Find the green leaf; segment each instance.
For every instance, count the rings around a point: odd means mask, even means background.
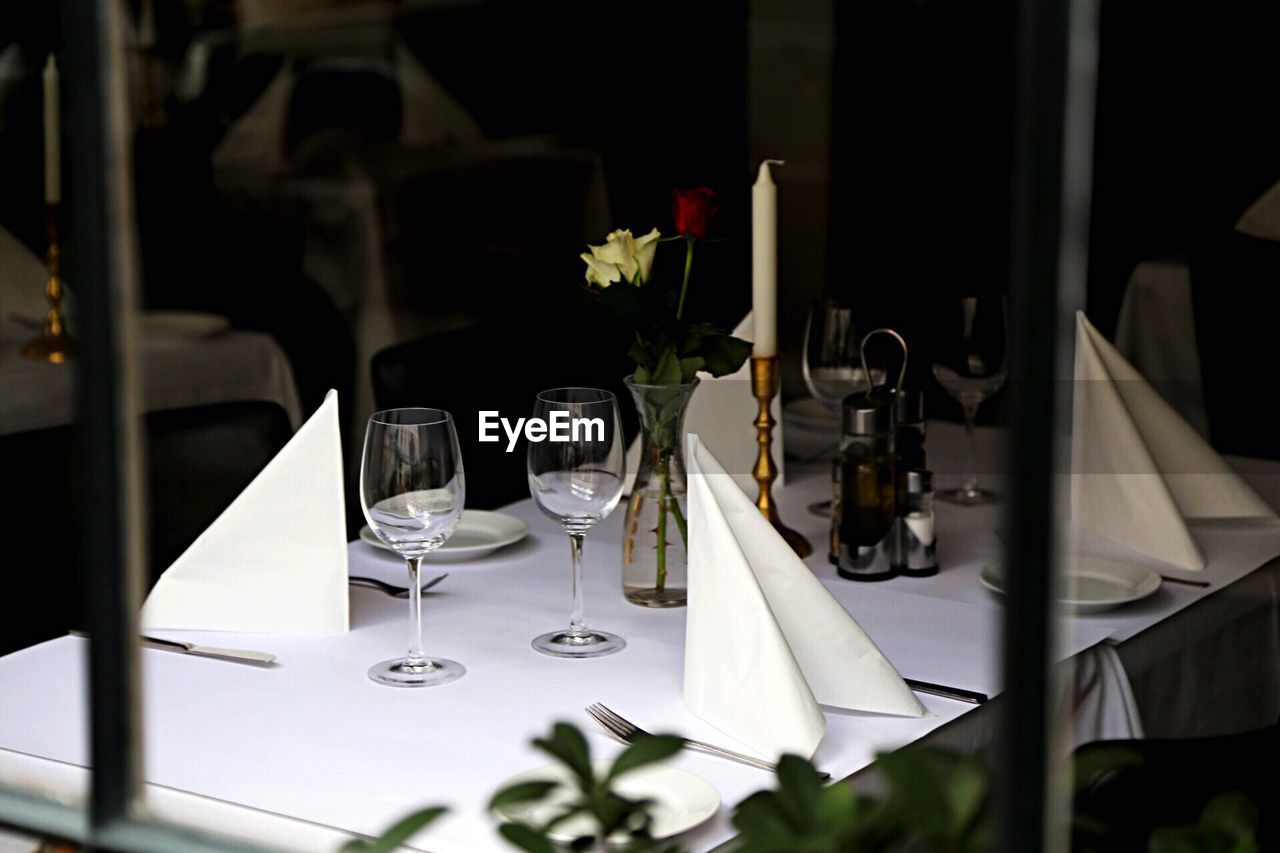
[[[559,722],[554,725],[551,737],[547,739],[534,739],[533,745],[564,764],[576,775],[584,791],[594,787],[594,776],[590,761],[589,747],[583,734],[577,727],[567,723]]]
[[[705,337],[698,353],[704,358],[704,368],[714,376],[723,376],[734,372],[744,363],[751,352],[752,343],[724,334],[716,333]]]
[[[1078,793],[1093,786],[1105,776],[1122,769],[1141,765],[1143,761],[1142,755],[1134,749],[1117,746],[1091,747],[1076,753],[1073,759],[1073,792]]]
[[[409,814],[390,827],[381,837],[371,842],[365,841],[356,841],[344,846],[344,850],[368,853],[390,853],[402,846],[414,835],[448,811],[443,807],[429,807]]]
[[[677,736],[660,734],[640,738],[623,751],[613,763],[606,778],[606,782],[611,782],[626,773],[639,767],[665,760],[679,751],[684,743],[683,739]]]
[[[499,833],[514,846],[529,853],[555,853],[555,845],[543,835],[536,830],[524,824],[516,823],[504,823],[499,828]]]
[[[502,789],[495,793],[489,803],[489,810],[496,810],[512,805],[532,801],[541,800],[561,784],[556,781],[531,781],[513,785]]]
[[[975,758],[939,748],[913,746],[881,757],[884,761],[882,768],[889,791],[888,807],[898,812],[905,825],[921,836],[943,847],[962,849],[968,847],[984,816],[988,795],[985,768]]]
[[[576,805],[561,812],[546,822],[541,829],[543,833],[549,835],[555,828],[579,815],[589,811],[585,805]]]
[[[661,354],[653,371],[652,378],[652,384],[669,385],[681,384],[681,369],[680,362],[676,354],[674,346],[668,346]]]
[[[780,758],[776,772],[779,780],[778,795],[779,803],[794,824],[801,826],[811,825],[814,820],[823,788],[821,780],[814,766],[808,761],[796,755],[788,754]]]
[[[1236,791],[1223,793],[1216,796],[1205,806],[1201,816],[1201,824],[1219,830],[1236,842],[1245,841],[1254,841],[1259,820],[1259,810],[1256,804],[1244,793]]]
[[[638,384],[645,385],[652,384],[650,371],[642,365],[638,365],[633,374],[633,381]]]
[[[637,334],[628,351],[628,357],[638,365],[646,368],[646,371],[652,367],[652,359],[650,355],[648,347],[638,333]]]
[[[681,377],[682,383],[687,384],[693,381],[696,377],[697,373],[705,365],[705,360],[700,356],[680,358]]]

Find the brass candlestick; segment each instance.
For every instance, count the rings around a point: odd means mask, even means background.
[[[771,402],[780,390],[779,358],[775,356],[752,356],[751,361],[752,392],[759,404],[759,411],[754,423],[757,429],[758,456],[753,473],[759,488],[759,494],[756,504],[760,511],[799,557],[805,558],[812,554],[812,546],[804,536],[781,523],[771,492],[772,485],[777,477],[778,470],[771,453],[773,427],[776,423],[771,412]]]
[[[60,238],[58,224],[58,209],[56,204],[46,204],[46,230],[48,245],[46,259],[49,276],[44,292],[50,304],[41,335],[24,344],[20,353],[26,358],[57,363],[65,362],[76,355],[76,344],[67,332],[62,307],[64,291],[60,275]]]

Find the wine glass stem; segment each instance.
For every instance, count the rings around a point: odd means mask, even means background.
[[[963,486],[963,491],[971,494],[977,491],[977,460],[975,423],[979,402],[965,401],[962,405],[964,416],[966,437],[968,446],[967,455],[967,469]]]
[[[421,557],[406,558],[409,576],[409,600],[411,615],[411,629],[406,660],[410,665],[419,666],[425,663],[426,658],[422,648],[421,580],[420,575]]]
[[[584,596],[582,586],[581,569],[583,544],[585,533],[570,533],[572,568],[572,595],[573,599],[570,620],[570,632],[574,634],[584,633],[586,629],[584,617]]]

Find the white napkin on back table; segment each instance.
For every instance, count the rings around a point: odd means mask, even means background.
[[[349,630],[347,547],[343,481],[343,467],[336,391],[330,391],[322,405],[238,497],[163,574],[142,607],[142,629],[177,629],[248,632],[303,633],[337,633]]]
[[[699,717],[763,754],[775,757],[787,752],[811,757],[823,737],[826,723],[818,703],[855,710],[918,717],[926,710],[878,648],[782,539],[694,433],[687,437],[689,576],[683,701]]]
[[[1184,519],[1233,518],[1276,518],[1272,510],[1079,312],[1077,321],[1072,450],[1072,514],[1077,526],[1179,567],[1194,570],[1202,569],[1206,562]]]

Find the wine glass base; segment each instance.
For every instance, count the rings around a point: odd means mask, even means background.
[[[605,656],[622,650],[627,645],[623,638],[606,632],[589,629],[578,634],[567,630],[552,632],[536,637],[531,644],[536,651],[551,656],[567,658],[588,658]]]
[[[941,490],[936,492],[935,499],[949,503],[966,506],[973,506],[990,504],[1000,501],[999,493],[985,489],[974,487]]]
[[[465,674],[466,670],[462,665],[452,660],[428,657],[422,665],[411,665],[404,657],[378,663],[369,669],[368,674],[370,679],[380,684],[399,687],[425,687],[442,685],[457,680]]]

